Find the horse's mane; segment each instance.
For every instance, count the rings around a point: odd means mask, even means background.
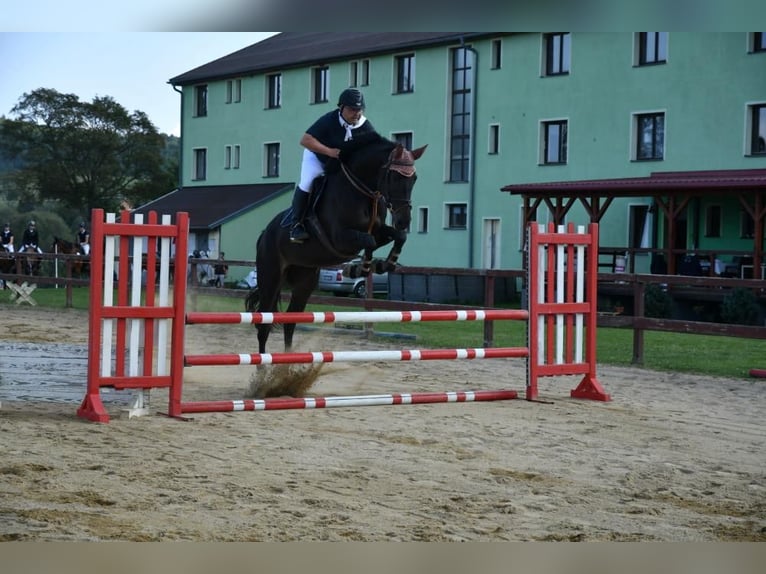
[[[343,144],[341,151],[344,158],[350,158],[360,150],[384,148],[388,150],[392,149],[398,144],[386,138],[376,131],[364,133]]]

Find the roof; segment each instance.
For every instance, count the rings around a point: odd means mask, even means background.
[[[474,38],[488,33],[448,32],[397,32],[375,33],[353,32],[340,33],[330,32],[283,32],[169,79],[168,83],[175,85],[186,85],[211,80],[324,63],[351,57],[361,57],[424,46],[459,42],[461,38]]]
[[[513,194],[531,196],[548,196],[584,193],[596,193],[600,195],[610,195],[620,197],[643,196],[665,194],[671,191],[687,191],[696,192],[734,190],[766,190],[766,169],[753,169],[751,170],[724,170],[669,172],[652,172],[650,176],[629,178],[529,183],[507,185],[500,189]]]
[[[272,183],[262,184],[207,186],[197,186],[180,188],[133,210],[133,213],[146,214],[151,210],[161,214],[170,214],[174,216],[178,212],[188,212],[191,229],[212,229],[243,213],[250,211],[262,203],[294,189],[295,183]]]

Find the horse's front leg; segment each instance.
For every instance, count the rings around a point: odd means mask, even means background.
[[[374,261],[374,272],[380,274],[395,270],[400,255],[404,244],[407,238],[407,234],[405,230],[398,230],[389,226],[384,226],[378,234],[381,238],[380,245],[383,245],[393,241],[393,245],[386,259],[385,260],[379,259]]]

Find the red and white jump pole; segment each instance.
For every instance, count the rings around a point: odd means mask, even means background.
[[[144,414],[143,389],[169,387],[168,415],[178,417],[185,413],[222,411],[408,404],[516,399],[517,391],[507,390],[430,393],[404,393],[347,397],[186,402],[182,401],[183,368],[202,365],[289,364],[352,361],[394,361],[527,358],[527,400],[538,398],[537,379],[542,376],[583,374],[583,378],[572,397],[609,400],[595,377],[595,304],[598,236],[596,224],[579,230],[530,227],[528,276],[529,310],[504,310],[288,313],[185,313],[188,214],[178,213],[173,224],[167,215],[159,226],[155,212],[149,213],[147,223],[139,216],[130,224],[130,212],[122,212],[119,223],[112,213],[105,218],[102,210],[94,210],[92,218],[92,260],[88,389],[77,415],[101,423],[109,420],[100,398],[100,388],[136,389],[138,393],[132,412]],[[482,320],[528,320],[528,347],[492,348],[253,354],[185,355],[184,351],[185,325],[206,324],[419,322],[424,321],[477,321]],[[169,276],[171,266],[175,271],[174,292],[170,304]],[[113,276],[117,276],[117,304],[113,303]],[[144,350],[143,360],[139,361],[139,348]],[[146,269],[143,282],[141,268]],[[170,347],[169,361],[165,350]]]

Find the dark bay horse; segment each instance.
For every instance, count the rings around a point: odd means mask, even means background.
[[[244,307],[251,312],[274,312],[278,310],[283,284],[292,290],[287,312],[300,312],[304,310],[311,294],[317,286],[320,268],[345,263],[363,252],[361,265],[348,270],[351,276],[364,276],[373,268],[379,273],[393,270],[406,239],[411,217],[411,193],[416,180],[415,163],[425,151],[425,146],[412,151],[377,134],[371,134],[348,143],[334,169],[331,161],[325,177],[314,182],[313,210],[304,221],[311,237],[301,244],[291,243],[289,237],[289,209],[277,214],[262,232],[258,239],[256,261],[258,284],[247,296]],[[256,325],[260,352],[264,354],[272,324]],[[284,349],[291,349],[295,324],[284,324]],[[372,257],[375,250],[392,242],[392,247],[386,259],[373,261]],[[390,212],[391,226],[385,222]]]
[[[25,249],[21,249],[16,252],[16,259],[20,264],[22,274],[33,276],[39,272],[42,263],[41,258],[36,248],[29,246]]]
[[[51,249],[54,253],[74,255],[83,255],[78,244],[66,240],[55,236],[51,247]],[[67,258],[67,263],[71,261],[72,274],[81,277],[88,271],[87,263],[79,258]]]

